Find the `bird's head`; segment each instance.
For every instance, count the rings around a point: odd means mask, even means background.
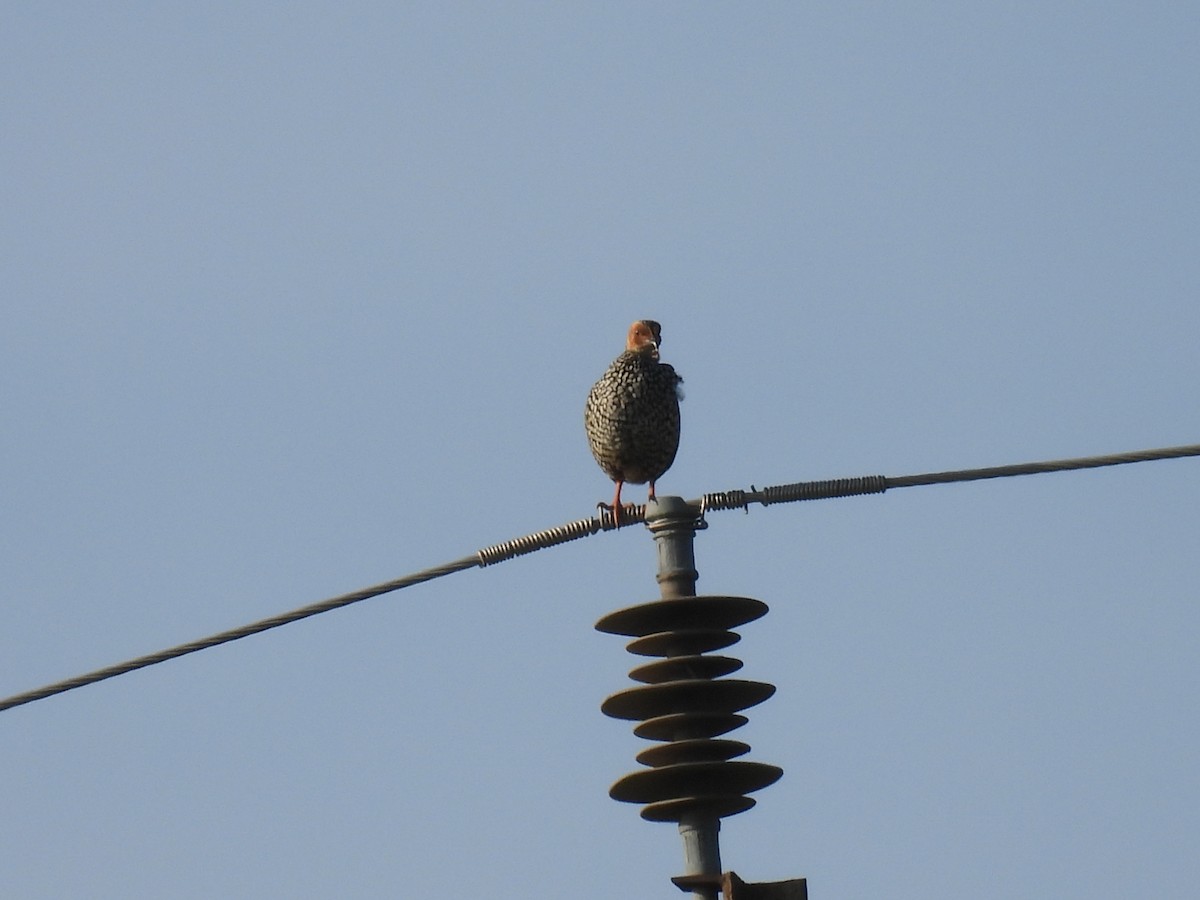
[[[659,355],[658,351],[661,341],[661,327],[658,322],[651,320],[638,320],[631,325],[627,337],[626,350],[649,355],[653,359],[657,360]]]

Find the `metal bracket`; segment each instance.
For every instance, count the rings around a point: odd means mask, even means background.
[[[764,883],[745,883],[734,872],[726,872],[719,875],[685,875],[672,878],[672,882],[684,892],[721,891],[721,900],[808,900],[806,879],[794,879],[780,882]]]

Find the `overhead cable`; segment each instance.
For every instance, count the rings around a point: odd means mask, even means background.
[[[486,548],[472,555],[445,564],[325,600],[203,638],[97,670],[0,700],[0,711],[19,706],[215,646],[224,644],[325,612],[471,568],[482,567],[615,528],[611,509],[603,508],[596,517],[578,520]],[[707,494],[692,503],[703,514],[712,510],[747,509],[750,503],[770,504],[881,493],[891,488],[939,484],[1109,466],[1157,460],[1200,456],[1200,444],[1117,454],[896,477],[875,476],[797,483],[759,489],[737,490]],[[645,520],[645,505],[633,505],[623,508],[620,528]]]

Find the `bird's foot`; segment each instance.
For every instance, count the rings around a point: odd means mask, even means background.
[[[606,517],[604,515],[605,512],[609,513],[608,521],[611,521],[611,529],[621,528],[623,523],[622,514],[628,515],[636,511],[633,505],[626,506],[622,505],[616,505],[602,502],[598,502],[596,506],[600,513],[599,517],[603,526],[607,525]]]

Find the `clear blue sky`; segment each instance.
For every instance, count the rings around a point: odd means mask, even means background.
[[[446,561],[515,536],[589,515],[612,487],[587,453],[583,398],[638,316],[663,322],[663,355],[686,379],[683,446],[659,492],[678,495],[859,474],[896,475],[1200,442],[1200,65],[1200,11],[1189,3],[7,3],[0,7],[1,566],[0,695],[6,695]],[[764,599],[772,613],[744,629],[745,674],[779,686],[738,735],[786,775],[722,830],[725,865],[751,881],[807,876],[813,898],[1194,897],[1200,873],[1200,659],[1197,655],[1200,459],[715,514],[697,546],[701,590]],[[607,611],[655,597],[653,541],[633,527],[419,587],[1,714],[0,894],[12,898],[675,897],[679,835],[606,796],[644,743],[598,710],[635,660],[591,625]]]

